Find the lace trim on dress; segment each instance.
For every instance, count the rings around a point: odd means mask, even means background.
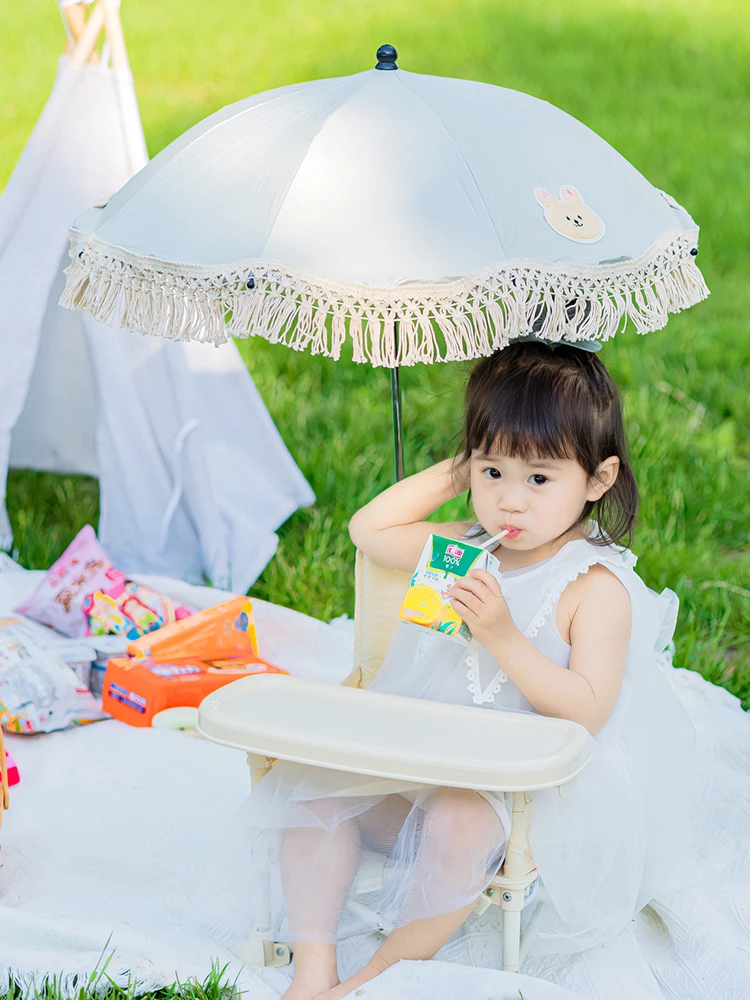
[[[523,633],[526,638],[532,639],[536,637],[549,616],[554,610],[565,588],[579,576],[588,572],[592,565],[603,564],[619,569],[634,567],[638,559],[628,549],[618,550],[616,555],[602,548],[589,553],[585,560],[572,566],[545,591],[543,604]],[[509,678],[503,669],[499,669],[483,692],[479,668],[479,657],[473,638],[465,655],[467,688],[477,706],[494,702],[496,696]]]
[[[607,565],[615,569],[632,568],[638,560],[627,550],[623,550],[617,558],[603,550],[592,552],[584,561],[573,566],[546,591],[543,604],[523,633],[526,638],[532,639],[536,637],[549,616],[553,613],[562,594],[567,586],[581,575],[587,574],[591,567],[598,564]]]
[[[472,639],[468,648],[465,658],[465,662],[469,668],[466,675],[468,681],[467,688],[472,695],[474,703],[478,705],[494,702],[495,696],[500,690],[503,684],[509,680],[506,674],[501,667],[483,692],[481,688],[481,680],[479,672],[479,656]]]

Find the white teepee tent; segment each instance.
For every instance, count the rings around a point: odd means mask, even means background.
[[[221,348],[171,343],[122,331],[115,337],[82,313],[73,313],[58,306],[67,260],[67,227],[76,215],[93,204],[101,204],[147,162],[147,154],[115,0],[97,0],[86,20],[82,3],[65,9],[71,52],[62,56],[53,91],[0,200],[0,548],[9,548],[12,540],[4,500],[8,466],[99,476],[101,501],[100,539],[116,565],[127,572],[154,572],[197,582],[207,576],[215,586],[245,591],[276,551],[276,529],[297,508],[315,499],[278,433],[233,343]],[[33,271],[38,297],[21,293]],[[103,28],[107,37],[100,59],[94,46]]]

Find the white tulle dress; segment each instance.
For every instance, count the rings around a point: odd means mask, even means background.
[[[565,670],[571,653],[556,627],[556,606],[566,586],[597,563],[605,566],[626,586],[632,605],[632,631],[622,688],[611,717],[597,737],[592,761],[571,786],[534,793],[531,844],[541,879],[529,943],[531,954],[580,951],[607,939],[669,883],[687,831],[694,728],[661,667],[675,626],[678,599],[670,590],[656,595],[637,576],[632,552],[582,539],[569,542],[550,560],[503,574],[501,586],[515,623],[539,650]],[[240,813],[232,837],[245,854],[241,865],[232,862],[234,903],[222,913],[222,922],[269,939],[338,942],[359,934],[398,927],[414,919],[450,912],[475,900],[501,864],[510,828],[509,812],[503,794],[453,791],[281,762],[258,784]],[[401,623],[372,689],[410,697],[479,706],[494,711],[535,711],[497,663],[475,640],[470,643]]]

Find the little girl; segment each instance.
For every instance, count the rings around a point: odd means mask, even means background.
[[[392,486],[353,516],[349,529],[355,545],[380,565],[412,572],[429,533],[480,542],[506,529],[497,549],[502,582],[479,570],[453,585],[452,606],[473,632],[471,643],[402,623],[372,689],[406,696],[567,718],[586,727],[597,741],[593,761],[570,786],[534,794],[531,846],[540,876],[531,953],[583,950],[617,931],[664,886],[686,827],[692,726],[659,666],[676,622],[676,595],[651,592],[634,572],[635,557],[620,544],[630,538],[639,499],[628,459],[619,396],[597,354],[571,346],[525,341],[478,362],[468,383],[461,454]],[[430,959],[462,925],[502,862],[512,823],[504,794],[421,786],[282,762],[254,789],[245,816],[257,882],[250,899],[264,898],[272,916],[266,937],[293,942],[295,975],[286,1000],[337,1000],[401,959]],[[352,978],[338,982],[336,944],[377,929],[391,932],[371,959]],[[476,520],[437,524],[426,521],[433,512],[469,488]]]

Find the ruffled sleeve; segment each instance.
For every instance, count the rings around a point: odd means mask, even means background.
[[[567,586],[580,576],[586,573],[595,565],[603,565],[612,570],[629,591],[628,581],[634,575],[632,571],[637,562],[637,557],[628,549],[619,548],[613,545],[603,546],[594,545],[585,538],[567,543],[554,560],[555,571],[545,586],[541,605],[522,631],[526,637],[533,640],[556,609],[559,600]]]
[[[658,622],[654,651],[658,654],[662,653],[672,642],[676,626],[679,607],[679,597],[671,590],[666,588],[659,594],[649,589],[649,593],[653,596]]]

